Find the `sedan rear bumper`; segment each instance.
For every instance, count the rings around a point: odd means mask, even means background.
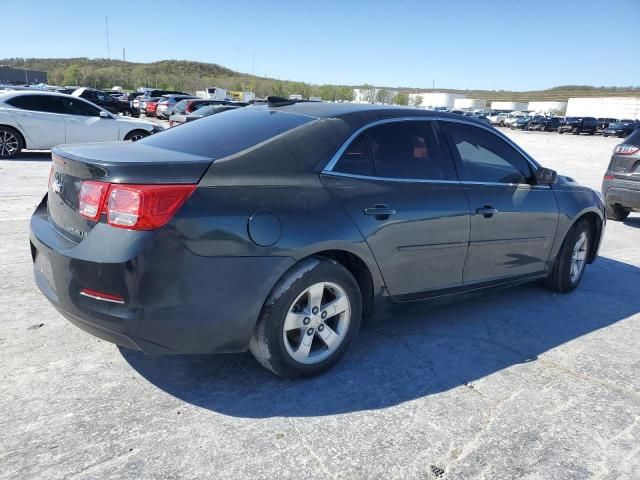
[[[279,278],[294,263],[289,257],[204,257],[193,254],[172,234],[163,230],[145,235],[132,251],[111,263],[90,261],[92,254],[109,249],[101,237],[88,235],[79,245],[71,244],[59,234],[49,222],[45,201],[32,216],[30,237],[36,284],[49,301],[73,324],[97,337],[122,346],[152,354],[183,354],[236,352],[246,350],[264,301]],[[114,294],[124,298],[123,304],[104,301],[79,294],[83,288]]]

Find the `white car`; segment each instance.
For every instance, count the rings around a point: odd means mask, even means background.
[[[148,122],[116,116],[83,99],[68,95],[48,92],[19,90],[0,93],[0,158],[11,158],[20,152],[23,148],[47,150],[60,144],[129,140],[134,141],[163,130],[161,126]]]

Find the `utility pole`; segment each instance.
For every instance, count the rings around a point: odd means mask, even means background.
[[[122,53],[122,57],[124,63],[126,60],[125,49],[123,46]]]
[[[106,37],[107,55],[108,53],[107,58],[110,59],[110,55],[109,36],[108,18],[109,17],[105,16]]]
[[[252,56],[252,75],[256,76],[255,75],[255,53],[253,53]]]
[[[29,85],[28,73],[27,68],[26,62],[26,58],[23,57],[24,66],[25,78],[25,84],[28,85]]]

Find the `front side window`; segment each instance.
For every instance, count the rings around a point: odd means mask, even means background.
[[[99,116],[99,109],[91,105],[86,102],[73,98],[65,98],[61,100],[63,101],[65,113],[72,115],[89,116]]]
[[[528,183],[531,173],[528,162],[524,156],[497,135],[481,128],[470,125],[447,122],[443,122],[443,126],[448,134],[458,156],[462,167],[461,175],[463,180],[469,181],[495,183]]]

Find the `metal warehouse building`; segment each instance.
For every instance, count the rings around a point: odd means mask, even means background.
[[[485,108],[487,103],[485,99],[476,99],[462,98],[458,98],[454,100],[454,108],[459,109],[481,109]]]
[[[528,103],[519,102],[503,101],[492,101],[491,104],[491,110],[516,111],[526,111],[528,108]]]
[[[528,103],[527,110],[532,112],[549,113],[564,113],[567,108],[567,102],[559,101],[532,101]]]
[[[413,93],[409,94],[409,105],[426,107],[427,108],[434,108],[439,107],[454,108],[455,99],[460,99],[467,98],[462,94],[458,94],[439,92],[423,92],[421,93]]]
[[[593,98],[570,98],[568,101],[566,116],[586,116],[625,119],[640,119],[640,97],[595,97]]]
[[[0,84],[10,85],[48,83],[48,76],[46,72],[22,69],[17,69],[4,65],[0,66]]]

